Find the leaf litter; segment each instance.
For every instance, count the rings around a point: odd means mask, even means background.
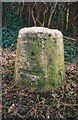
[[[14,76],[14,67],[16,52],[9,49],[2,49],[2,54],[0,57],[1,64],[2,68],[0,71],[0,73],[2,76],[2,111],[3,115],[2,116],[2,120],[40,120],[53,120],[51,119],[59,120],[57,119],[64,120],[74,120],[72,119],[78,120],[78,84],[76,76],[76,65],[70,63],[66,63],[65,66],[66,79],[64,81],[61,87],[54,91],[45,91],[47,92],[32,89],[31,91],[29,88],[23,87],[18,87],[14,84],[13,80]]]

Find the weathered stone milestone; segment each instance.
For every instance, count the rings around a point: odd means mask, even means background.
[[[48,90],[54,89],[58,87],[60,87],[59,86],[63,80],[64,76],[64,55],[63,40],[63,36],[61,32],[57,30],[52,30],[48,28],[42,27],[31,27],[29,28],[24,28],[19,31],[18,39],[17,44],[16,56],[15,67],[15,77],[14,75],[15,83],[18,85],[22,86],[26,86],[32,88],[32,87],[42,89]]]

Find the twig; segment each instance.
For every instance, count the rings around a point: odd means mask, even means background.
[[[32,16],[35,27],[36,26],[36,22],[33,11],[32,9]]]
[[[42,101],[38,102],[35,106],[30,109],[26,115],[27,117],[29,113],[33,110],[35,110],[35,107],[41,103],[42,103],[43,99]]]
[[[78,40],[77,39],[71,38],[72,37],[63,36],[63,38],[74,41]]]
[[[78,13],[74,18],[74,20],[78,17]]]
[[[23,119],[23,115],[22,117],[17,111],[14,111],[14,114],[21,118],[22,119]]]
[[[27,117],[29,113],[33,110],[35,110],[33,106],[32,110],[31,108],[26,115]]]
[[[68,103],[70,104],[66,103],[61,103],[60,105],[68,106],[71,107],[69,106],[75,107],[73,106],[78,106],[78,104],[74,104]]]
[[[51,9],[51,13],[49,17],[48,27],[50,27],[52,17],[55,11],[55,10],[57,3],[56,1],[54,8],[52,12],[52,6]]]
[[[33,11],[36,5],[36,1],[32,9],[32,16],[35,27],[36,25],[36,21],[34,15],[34,11]]]
[[[44,25],[45,16],[48,10],[48,8],[45,2],[44,1],[44,6],[45,4],[46,8],[43,14],[43,19],[42,28]]]

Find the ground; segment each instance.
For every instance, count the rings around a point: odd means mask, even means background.
[[[37,120],[78,120],[78,83],[76,80],[76,65],[74,64],[69,63],[65,63],[65,69],[66,77],[60,88],[54,91],[47,91],[47,92],[36,90],[30,89],[23,87],[17,87],[14,83],[13,76],[14,78],[14,65],[16,53],[16,51],[12,51],[9,49],[2,49],[2,55],[0,55],[0,61],[2,65],[2,70],[1,68],[0,73],[2,76],[2,111],[3,115],[2,120],[32,120],[30,119]]]

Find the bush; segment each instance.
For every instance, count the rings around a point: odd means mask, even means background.
[[[23,27],[23,23],[21,17],[18,15],[17,14],[16,9],[17,11],[16,7],[16,3],[10,3],[6,2],[8,3],[2,3],[3,14],[2,15],[3,20],[1,21],[3,21],[2,30],[2,40],[1,44],[3,48],[7,48],[7,47],[12,49],[13,51],[16,47],[15,44],[17,39],[17,35],[20,28]]]

